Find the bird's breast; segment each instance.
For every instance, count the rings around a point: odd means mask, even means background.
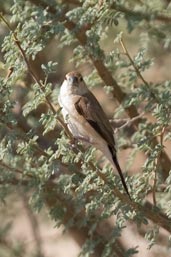
[[[68,127],[73,135],[74,137],[85,138],[85,140],[93,144],[100,139],[98,134],[90,125],[87,120],[83,116],[78,113],[75,107],[75,103],[78,102],[78,101],[80,97],[79,95],[68,95],[66,94],[59,97],[59,103],[62,108],[62,112],[64,119],[68,126]]]
[[[85,125],[86,121],[77,111],[75,107],[75,104],[78,100],[80,96],[69,95],[64,95],[59,97],[59,103],[62,108],[62,112],[64,119],[68,126],[71,132],[75,137],[79,136],[83,133],[82,128]]]

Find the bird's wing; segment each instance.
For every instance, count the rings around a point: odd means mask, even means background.
[[[101,136],[107,143],[109,145],[112,147],[114,147],[114,140],[113,131],[108,119],[107,119],[106,115],[103,110],[99,103],[93,94],[89,91],[88,94],[85,94],[79,98],[77,102],[75,103],[75,107],[78,113],[84,117],[87,121],[94,129],[97,133],[101,135]]]
[[[130,197],[130,195],[121,169],[116,156],[115,144],[114,140],[113,131],[111,126],[102,108],[95,97],[91,92],[89,92],[87,97],[87,94],[85,94],[78,99],[75,104],[75,107],[78,113],[84,117],[87,121],[94,129],[97,133],[99,133],[102,138],[107,142],[109,150],[111,153],[113,161],[121,178],[122,183],[129,197]]]

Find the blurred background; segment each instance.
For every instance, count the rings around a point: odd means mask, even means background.
[[[55,223],[49,218],[46,208],[43,208],[39,214],[35,213],[30,206],[28,195],[16,188],[12,195],[7,196],[4,201],[0,202],[0,257],[25,256],[37,256],[38,251],[40,257],[74,257],[78,255],[80,251],[80,247],[74,238],[72,234],[65,230],[63,226],[55,227]],[[100,45],[106,55],[110,54],[113,50],[119,49],[118,57],[123,54],[123,50],[120,44],[114,41],[117,35],[122,32],[125,44],[132,59],[136,56],[139,50],[145,48],[145,56],[146,60],[150,60],[150,67],[141,73],[146,81],[158,84],[171,79],[171,71],[170,44],[164,40],[164,33],[170,33],[170,22],[165,23],[160,21],[151,21],[143,20],[130,32],[128,28],[128,22],[121,16],[117,25],[105,26],[106,35],[100,39]],[[47,79],[52,85],[54,91],[57,96],[61,84],[64,79],[66,73],[72,70],[78,69],[82,74],[88,84],[89,82],[89,76],[94,69],[93,63],[85,61],[77,67],[77,58],[73,59],[77,42],[73,42],[69,45],[62,45],[60,48],[61,39],[58,35],[48,40],[47,44],[41,51],[37,53],[35,60],[31,61],[33,70],[40,79],[44,80],[44,74],[41,67],[42,64],[46,64],[50,61],[58,63],[55,72],[49,74]],[[39,105],[37,109],[31,112],[29,119],[25,120],[21,114],[23,107],[27,101],[31,81],[30,76],[26,73],[24,78],[18,79],[15,84],[11,99],[16,103],[13,110],[22,130],[27,134],[35,120],[40,118],[41,114],[47,111],[47,105],[43,104]],[[160,243],[149,250],[147,241],[142,237],[136,231],[136,226],[133,224],[129,224],[130,232],[124,232],[122,240],[125,247],[133,247],[137,245],[139,252],[136,256],[141,257],[162,257],[169,256],[165,246],[168,244],[167,237],[167,233],[161,229],[161,239]],[[94,84],[88,85],[99,101],[110,119],[115,116],[115,110],[119,108],[118,102],[114,99],[101,80],[96,78]],[[136,153],[136,157],[128,169],[127,165],[132,149],[128,147],[123,148],[119,151],[118,155],[122,168],[127,171],[129,175],[139,172],[145,160],[145,156],[140,151]],[[170,1],[152,1],[151,4],[146,1],[129,1],[134,6],[135,2],[139,7],[138,11],[145,13],[147,6],[155,11],[165,12],[171,10]],[[58,131],[51,131],[41,138],[42,132],[42,128],[37,125],[36,130],[40,137],[40,145],[48,147],[58,134]],[[9,22],[12,16],[12,7],[16,1],[4,1],[0,0],[0,10]],[[4,54],[1,50],[0,57],[0,76],[3,78],[7,76],[8,68],[4,63]],[[0,27],[0,43],[2,46],[5,36],[10,33],[5,25],[1,20]],[[113,73],[116,79],[120,84],[125,82],[119,77],[127,68],[124,67],[119,69],[114,66],[113,69],[117,71]],[[77,1],[69,1],[69,10],[77,7]],[[115,135],[116,141],[122,135],[122,131],[115,130]],[[166,143],[166,152],[170,154],[171,147],[170,143]],[[58,109],[57,97],[54,98],[55,108]],[[124,84],[120,85],[125,91],[129,92],[130,88],[125,88]],[[149,114],[144,115],[153,122],[153,117]],[[140,113],[143,112],[143,104],[139,106]],[[92,1],[100,5],[104,1]],[[122,112],[122,116],[117,118],[128,118]],[[157,30],[157,25],[161,22],[161,27]],[[11,25],[15,28],[16,24],[15,22]],[[122,143],[117,142],[119,148]],[[61,4],[62,1],[55,1]],[[4,135],[0,135],[1,139]]]

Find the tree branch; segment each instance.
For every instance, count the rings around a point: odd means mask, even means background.
[[[148,21],[152,20],[153,21],[158,21],[162,22],[169,23],[171,22],[171,17],[165,15],[161,13],[158,13],[154,11],[150,10],[150,12],[146,12],[146,13],[142,11],[133,10],[122,5],[116,4],[118,3],[113,3],[110,7],[115,10],[118,11],[119,11],[127,15],[137,17]]]

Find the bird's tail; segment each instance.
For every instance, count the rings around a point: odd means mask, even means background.
[[[130,199],[131,199],[131,197],[129,193],[128,188],[125,181],[123,174],[118,161],[117,158],[116,154],[115,149],[114,149],[110,146],[109,145],[109,149],[111,153],[112,157],[112,159],[117,170],[121,179],[123,186]]]

